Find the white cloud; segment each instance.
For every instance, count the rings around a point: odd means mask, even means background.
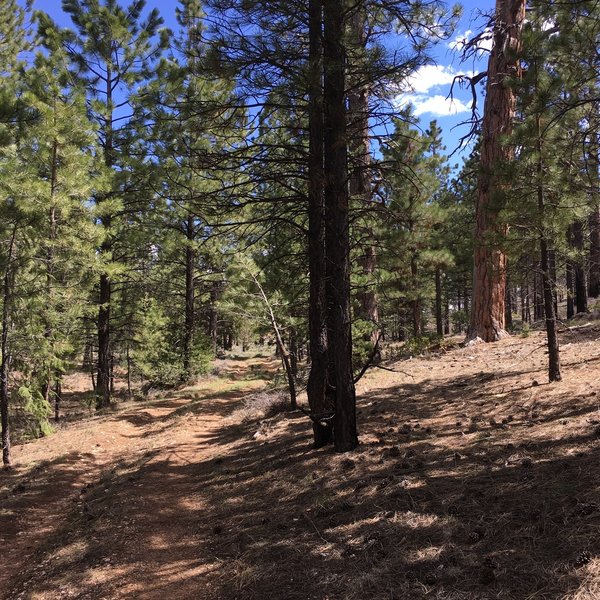
[[[456,98],[452,99],[440,94],[431,96],[418,94],[407,95],[403,95],[398,98],[398,105],[401,106],[412,104],[414,108],[413,114],[418,117],[425,114],[429,114],[438,117],[455,115],[470,112],[470,106],[461,100]]]
[[[467,30],[462,34],[458,34],[454,39],[449,41],[446,45],[452,50],[456,50],[460,52],[464,47],[464,46],[468,41],[473,32],[471,30]]]
[[[490,51],[491,51],[493,43],[493,32],[491,28],[487,28],[477,36],[473,36],[473,30],[466,30],[464,33],[456,35],[452,40],[447,43],[447,46],[453,51],[460,53],[464,50],[467,43],[472,40],[473,37],[477,37],[476,48],[478,55],[481,55]]]
[[[418,117],[425,114],[429,114],[438,117],[456,115],[470,111],[470,106],[458,98],[451,99],[446,97],[449,93],[450,87],[456,76],[474,73],[455,70],[453,67],[440,65],[427,65],[418,69],[405,83],[405,91],[397,95],[395,102],[396,106],[400,108],[412,103],[414,109],[413,114]]]
[[[434,88],[446,85],[451,84],[455,76],[461,73],[453,70],[451,66],[435,65],[426,65],[421,67],[412,75],[406,80],[406,85],[410,92],[418,94],[425,94]]]

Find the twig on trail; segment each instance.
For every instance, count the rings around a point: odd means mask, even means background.
[[[544,343],[538,346],[537,346],[532,350],[528,353],[522,356],[519,356],[519,361],[518,361],[507,366],[506,369],[512,368],[513,367],[521,363],[521,359],[529,356],[538,350],[542,348],[547,348],[547,343]]]
[[[325,542],[325,543],[329,543],[322,535],[311,518],[304,512],[303,514],[310,523],[321,540]]]
[[[404,371],[383,366],[384,365],[373,365],[373,367],[395,373],[403,374],[407,376],[412,378],[413,380],[415,379],[413,375]]]

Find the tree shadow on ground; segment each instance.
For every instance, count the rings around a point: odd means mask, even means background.
[[[292,599],[435,598],[485,599],[564,598],[578,590],[582,597],[596,598],[588,570],[596,568],[600,550],[597,528],[600,517],[599,492],[598,438],[593,431],[561,440],[516,439],[516,430],[533,431],[523,422],[510,423],[513,442],[502,443],[507,431],[486,425],[470,433],[454,427],[434,428],[440,411],[456,411],[460,398],[451,378],[435,392],[426,382],[419,391],[411,384],[383,391],[361,415],[365,442],[355,453],[338,457],[329,449],[311,450],[306,419],[294,414],[276,422],[261,443],[255,439],[256,425],[239,425],[197,436],[202,446],[214,449],[209,457],[194,460],[194,441],[176,451],[181,455],[156,453],[144,459],[122,463],[86,493],[68,517],[65,529],[47,544],[40,558],[46,575],[35,583],[36,591],[49,597],[66,583],[77,598],[98,597],[190,598],[221,599],[288,598]],[[416,399],[412,404],[397,400],[399,393]],[[452,443],[439,435],[453,432]],[[421,403],[419,394],[427,394],[428,403]]]
[[[182,422],[189,423],[190,435],[173,444],[122,460],[77,496],[61,530],[44,541],[33,559],[41,568],[16,582],[5,598],[16,598],[23,591],[40,598],[55,598],[61,589],[72,598],[223,599],[360,600],[366,599],[463,600],[587,599],[600,598],[600,465],[598,461],[600,437],[596,422],[597,400],[590,391],[573,392],[573,388],[532,384],[528,380],[536,370],[525,368],[464,374],[447,371],[443,376],[373,389],[358,405],[362,445],[353,453],[337,456],[330,447],[315,451],[310,445],[310,424],[302,414],[289,413],[255,423],[200,427],[203,415],[229,416],[239,398],[198,400],[174,409],[149,435],[177,432]]]

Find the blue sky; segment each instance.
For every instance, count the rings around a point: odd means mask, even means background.
[[[492,12],[494,4],[493,0],[466,0],[462,3],[463,9],[462,17],[454,34],[450,40],[438,44],[433,53],[434,64],[423,67],[409,80],[402,94],[398,96],[397,102],[399,106],[409,102],[414,105],[414,114],[420,119],[422,128],[426,128],[432,119],[436,119],[443,132],[444,142],[449,152],[455,149],[460,138],[468,132],[469,126],[459,124],[470,117],[471,96],[469,90],[461,90],[456,86],[453,100],[448,98],[450,87],[455,76],[461,74],[471,74],[484,69],[487,58],[486,48],[491,40],[484,40],[478,57],[466,63],[461,63],[460,54],[461,41],[470,39],[484,28],[487,19],[481,16]],[[48,13],[62,26],[70,25],[69,21],[62,12],[60,0],[34,0],[34,8]],[[174,10],[175,2],[167,2],[159,0],[147,0],[147,8],[158,8],[167,26],[175,28]],[[481,98],[478,106],[483,107]]]

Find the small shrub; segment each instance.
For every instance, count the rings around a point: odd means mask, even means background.
[[[23,403],[23,410],[25,414],[25,420],[29,436],[36,438],[48,435],[53,431],[47,417],[51,414],[52,408],[49,402],[37,391],[32,391],[28,386],[21,386],[18,390],[18,395]]]

